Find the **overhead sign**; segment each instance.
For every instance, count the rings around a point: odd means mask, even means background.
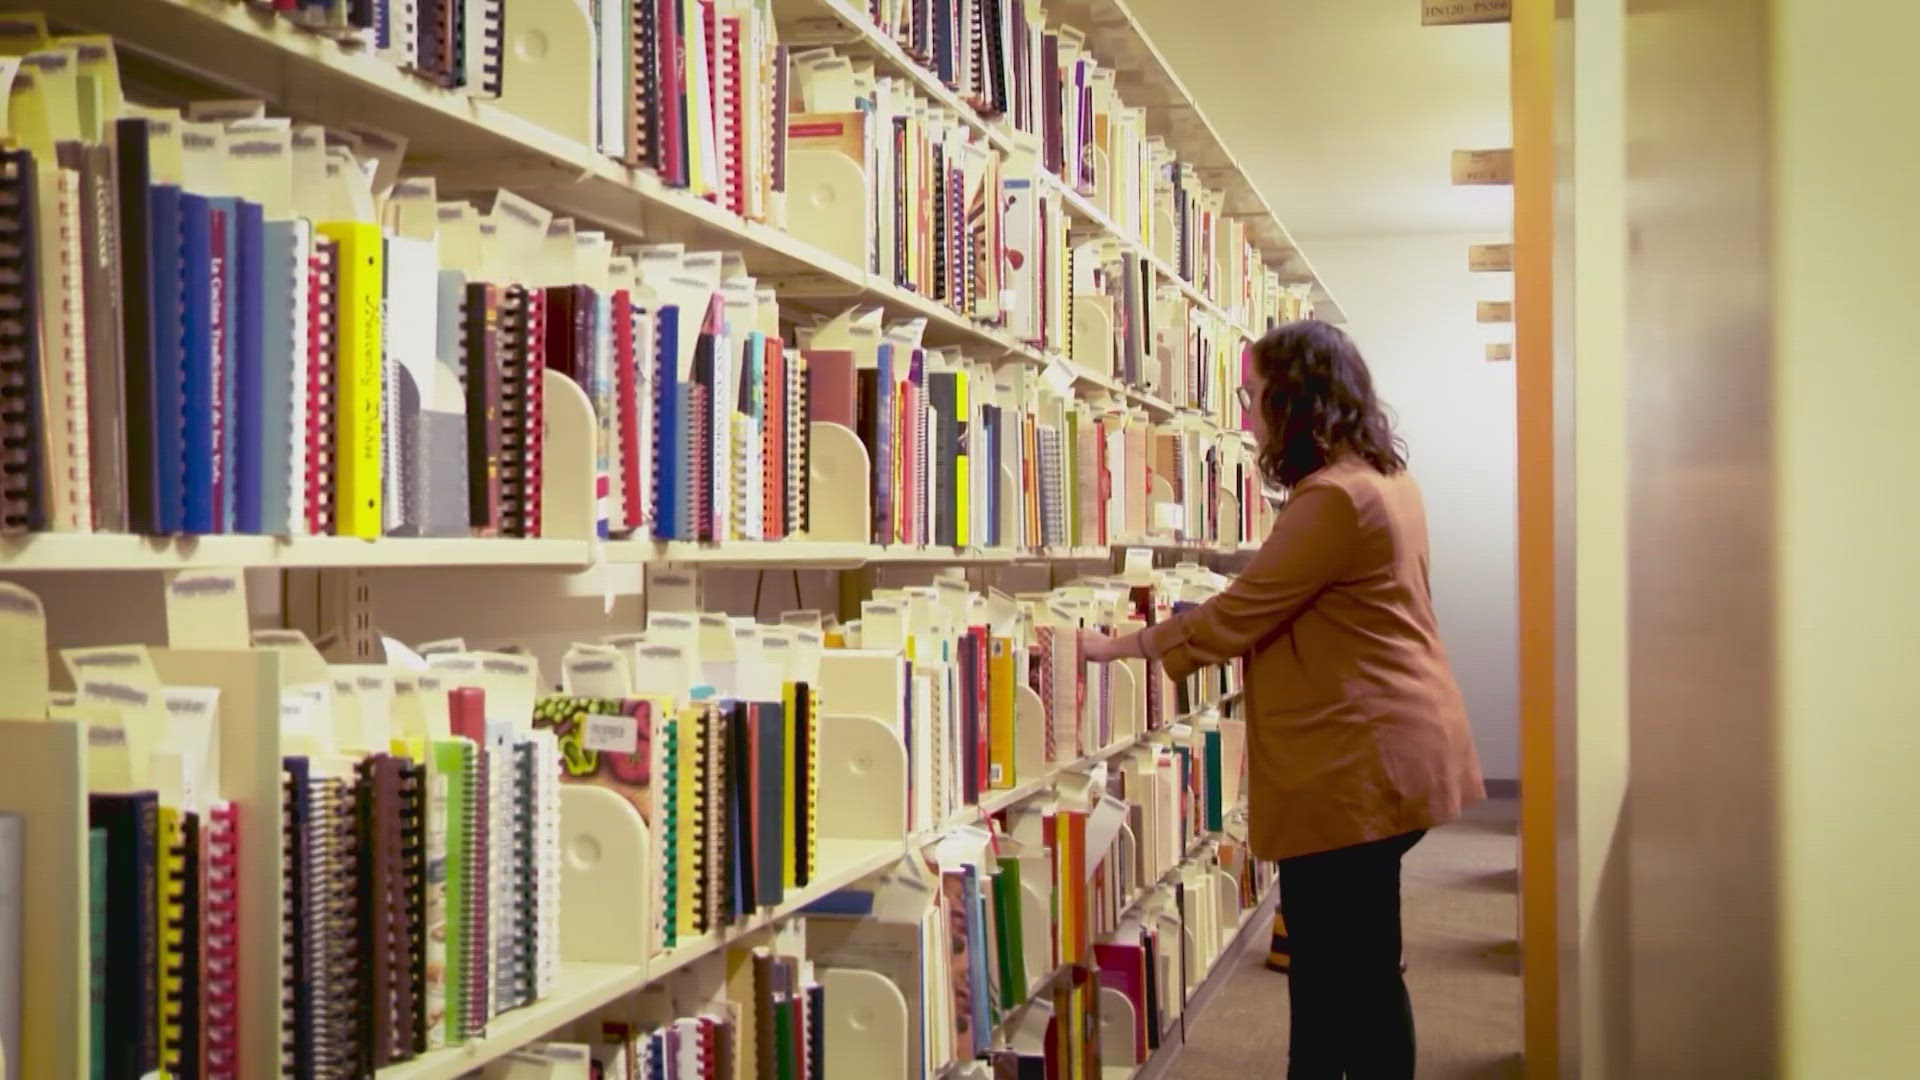
[[[1488,343],[1485,348],[1485,359],[1490,362],[1507,361],[1513,360],[1513,345],[1509,343]]]
[[[1513,183],[1514,168],[1512,148],[1487,150],[1457,150],[1452,153],[1452,184],[1457,185],[1509,185]]]
[[[1512,14],[1512,0],[1421,0],[1422,26],[1510,22]]]
[[[1470,245],[1468,255],[1468,268],[1470,272],[1504,272],[1513,270],[1514,260],[1514,246],[1510,243]]]
[[[1511,323],[1513,319],[1513,304],[1509,301],[1479,301],[1476,309],[1477,321],[1481,323]]]

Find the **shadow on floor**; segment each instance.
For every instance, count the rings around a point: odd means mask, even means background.
[[[1509,1080],[1520,1076],[1521,1014],[1515,877],[1517,802],[1496,799],[1473,808],[1461,822],[1436,830],[1409,854],[1403,877],[1403,916],[1409,972],[1407,978],[1415,1009],[1419,1043],[1418,1076],[1423,1080]],[[1264,968],[1268,941],[1255,933],[1231,976],[1189,1025],[1187,1042],[1162,1075],[1167,1080],[1240,1080],[1283,1076],[1287,1042],[1287,979]]]

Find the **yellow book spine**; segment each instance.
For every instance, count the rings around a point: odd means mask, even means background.
[[[384,388],[382,355],[383,241],[377,225],[360,222],[332,222],[319,225],[320,234],[336,241],[338,252],[335,377],[335,533],[371,538],[382,533],[382,477]]]
[[[970,485],[969,424],[971,417],[968,392],[968,376],[964,370],[956,374],[956,409],[960,436],[956,460],[955,491],[956,505],[955,510],[956,546],[965,547],[970,545],[970,522],[971,508]]]
[[[676,933],[682,940],[696,936],[701,932],[699,914],[703,899],[701,874],[700,834],[695,825],[702,811],[704,746],[700,710],[681,710],[674,721],[677,728],[675,841],[676,851]]]
[[[804,795],[804,781],[800,769],[797,719],[798,709],[797,684],[788,682],[783,685],[782,699],[783,776],[786,782],[782,786],[787,805],[782,816],[782,878],[785,891],[798,888],[799,851],[797,822],[800,800]]]
[[[990,639],[989,666],[989,787],[999,789],[1015,787],[1019,782],[1015,770],[1015,662],[1013,641],[1010,637],[996,636]]]
[[[186,1002],[184,981],[186,916],[185,893],[187,882],[184,813],[174,807],[161,806],[158,810],[158,848],[156,864],[156,880],[158,944],[156,976],[161,995],[158,1003],[161,1077],[187,1075],[182,1059]]]
[[[810,881],[817,880],[819,872],[818,852],[819,790],[819,753],[818,749],[820,705],[818,690],[808,685],[805,691],[809,700],[807,742],[807,757],[803,763],[807,812],[807,827],[804,839],[807,865],[809,869]]]

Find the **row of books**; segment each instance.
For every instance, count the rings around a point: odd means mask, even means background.
[[[1127,105],[1117,90],[1117,71],[1092,53],[1083,29],[1052,20],[1038,0],[886,0],[867,6],[872,23],[980,115],[1037,143],[1041,167],[1090,201],[1125,238],[1136,240],[1241,325],[1261,331],[1282,318],[1281,297],[1299,303],[1282,289],[1277,272],[1265,268],[1242,223],[1225,215],[1221,195],[1200,183],[1192,163],[1182,162],[1161,137],[1150,135],[1146,108]]]
[[[884,327],[879,308],[851,310],[806,335],[802,357],[809,374],[811,419],[852,426],[865,446],[870,469],[871,540],[882,543],[1033,547],[1106,545],[1145,541],[1153,535],[1197,543],[1245,543],[1263,535],[1272,518],[1253,452],[1244,440],[1197,416],[1155,424],[1144,410],[1117,399],[1098,404],[1077,397],[1050,374],[1024,365],[993,367],[969,361],[963,353],[916,348],[919,326]],[[839,379],[851,367],[851,400]]]
[[[718,988],[690,994],[687,987],[645,989],[591,1016],[570,1023],[545,1038],[490,1064],[479,1074],[487,1080],[598,1080],[604,1078],[642,1078],[646,1080],[826,1080],[828,994],[799,935],[789,929],[768,944],[731,948],[725,955],[726,977]]]
[[[659,244],[625,249],[504,191],[486,209],[438,199],[431,179],[400,179],[377,201],[366,173],[386,166],[331,141],[331,133],[246,111],[225,115],[141,113],[91,127],[53,125],[51,145],[7,152],[0,179],[15,211],[23,317],[7,363],[20,381],[0,417],[13,456],[0,481],[0,523],[6,530],[533,537],[545,532],[545,371],[578,383],[592,410],[597,532],[678,540],[780,539],[808,528],[810,422],[827,420],[861,431],[873,462],[873,540],[955,545],[1093,544],[1146,536],[1147,476],[1135,463],[1122,483],[1102,478],[1102,456],[1139,443],[1146,416],[1095,412],[1027,367],[990,368],[958,352],[921,349],[919,323],[881,329],[877,309],[855,309],[785,344],[777,296],[748,275],[739,256]],[[65,116],[73,85],[15,82],[15,98]]]
[[[863,266],[992,323],[1001,319],[998,279],[1034,253],[1002,225],[995,175],[1003,160],[970,125],[854,56],[780,45],[771,7],[762,0],[604,0],[581,13],[592,77],[574,110],[599,151],[747,218],[789,228],[789,192],[809,211],[791,215],[791,226],[808,237],[865,239]],[[1300,303],[1263,264],[1242,223],[1224,216],[1222,201],[1160,138],[1147,135],[1146,109],[1126,106],[1115,90],[1115,70],[1092,55],[1081,30],[1050,19],[1041,4],[1014,0],[891,0],[868,9],[872,20],[980,116],[1038,148],[1033,164],[1088,198],[1117,228],[1223,309],[1236,324],[1262,330]],[[511,0],[424,0],[418,5],[272,4],[315,32],[359,43],[424,81],[478,96],[500,95],[507,30],[514,23]],[[506,106],[551,113],[550,94],[530,92],[501,99]],[[846,172],[816,159],[822,150],[857,165],[858,190],[841,190]],[[865,228],[841,232],[839,215],[864,205]],[[521,0],[521,18],[558,17]]]

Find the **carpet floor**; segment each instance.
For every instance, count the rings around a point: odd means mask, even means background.
[[[1424,1080],[1504,1080],[1520,1076],[1521,1006],[1517,944],[1516,800],[1493,800],[1473,808],[1463,820],[1431,833],[1407,856],[1403,873],[1403,925],[1418,1040],[1418,1076]],[[1246,1080],[1284,1075],[1288,1034],[1288,978],[1264,968],[1269,937],[1255,932],[1224,982],[1189,1022],[1186,1042],[1161,1075],[1167,1080]]]

